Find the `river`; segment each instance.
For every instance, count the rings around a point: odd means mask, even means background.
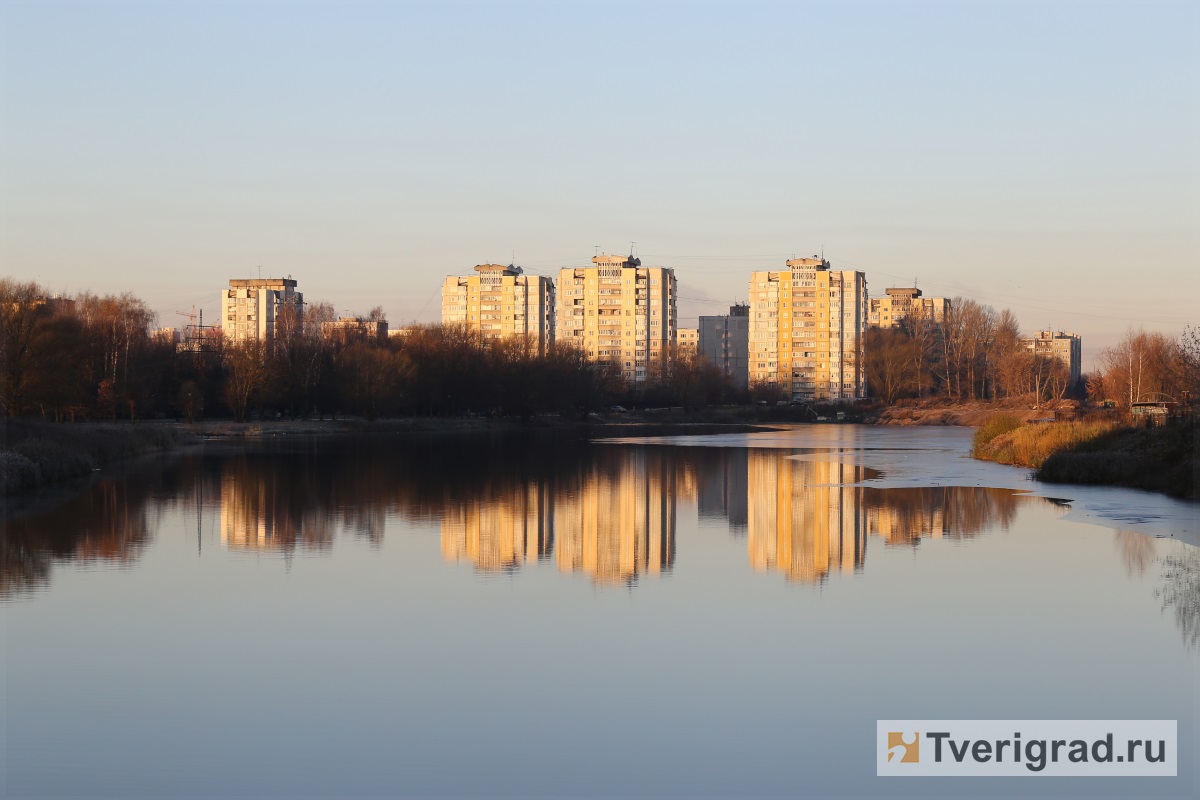
[[[969,429],[820,425],[757,433],[587,442],[560,435],[459,435],[285,438],[242,444],[212,442],[175,458],[141,463],[95,482],[56,505],[4,521],[0,605],[5,645],[4,768],[9,796],[652,795],[1194,796],[1200,699],[1200,562],[1198,506],[1138,491],[1037,484],[1022,470],[971,460]],[[876,719],[1178,719],[1178,778],[889,778],[876,776]]]

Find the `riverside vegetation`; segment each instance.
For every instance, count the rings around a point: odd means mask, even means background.
[[[973,450],[974,457],[999,463],[1033,468],[1035,479],[1046,482],[1121,486],[1151,490],[1186,499],[1200,499],[1200,465],[1196,453],[1198,430],[1195,419],[1177,419],[1157,427],[1137,427],[1105,419],[1025,424],[1016,415],[1002,414],[994,417],[976,431]]]

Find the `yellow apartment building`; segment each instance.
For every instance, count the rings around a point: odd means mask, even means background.
[[[626,380],[632,383],[642,383],[663,369],[676,341],[677,323],[677,282],[672,268],[642,267],[640,259],[630,256],[598,255],[592,259],[592,267],[564,268],[559,273],[556,341],[572,343],[586,353],[591,360],[617,366]]]
[[[915,315],[941,325],[951,309],[951,302],[948,298],[924,297],[917,287],[890,287],[885,290],[885,297],[869,299],[868,322],[869,327],[892,328],[899,327],[904,320]]]
[[[749,359],[749,379],[751,383],[777,383],[791,400],[838,399],[857,399],[865,396],[866,386],[862,349],[867,320],[867,289],[865,273],[857,271],[833,271],[825,258],[795,258],[786,262],[787,270],[753,272],[750,280]]]
[[[510,265],[485,264],[474,267],[475,275],[446,277],[442,290],[442,324],[462,324],[490,339],[526,337],[535,343],[539,354],[544,354],[552,344],[554,335],[555,289],[552,279],[541,276],[525,276],[521,267]]]
[[[699,347],[699,328],[677,328],[677,351],[680,357],[689,357],[698,353]]]

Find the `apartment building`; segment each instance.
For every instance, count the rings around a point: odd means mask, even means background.
[[[1081,339],[1077,334],[1059,331],[1055,332],[1047,330],[1036,332],[1032,337],[1023,337],[1021,341],[1027,350],[1037,355],[1042,355],[1055,358],[1062,362],[1068,368],[1071,382],[1077,382],[1081,376]]]
[[[699,332],[698,328],[677,328],[676,349],[680,357],[689,357],[698,353]]]
[[[777,383],[792,400],[843,400],[865,397],[866,386],[862,350],[867,320],[867,289],[865,273],[857,271],[833,271],[825,259],[816,256],[786,261],[787,270],[753,272],[750,280],[749,355],[748,375],[751,384]]]
[[[593,258],[591,267],[561,269],[558,280],[557,340],[577,345],[594,361],[615,365],[628,382],[640,384],[664,368],[677,337],[677,282],[672,268],[643,267],[639,258],[604,254]]]
[[[442,324],[462,324],[490,339],[527,337],[536,344],[538,354],[544,354],[554,341],[555,287],[552,279],[541,276],[524,275],[521,267],[513,265],[482,264],[474,267],[475,275],[446,277],[442,290]]]
[[[366,342],[370,341],[387,342],[389,335],[388,321],[368,317],[354,316],[348,316],[322,324],[322,333],[326,338],[346,344],[353,342]]]
[[[748,304],[736,304],[730,307],[728,315],[699,316],[699,353],[721,369],[737,389],[745,389],[748,384],[748,369],[750,308]]]
[[[277,320],[284,309],[294,309],[299,320],[302,320],[303,304],[303,294],[296,291],[297,281],[290,278],[230,279],[228,288],[222,294],[221,326],[226,341],[235,343],[256,340],[270,344],[274,340]]]
[[[915,287],[890,287],[885,290],[885,297],[869,299],[868,322],[869,327],[892,328],[899,327],[905,319],[916,316],[939,324],[943,323],[951,308],[951,299],[936,297],[923,297],[921,290]]]

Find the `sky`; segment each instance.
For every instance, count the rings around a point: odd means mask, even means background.
[[[723,3],[641,2],[15,2],[0,0],[0,241],[4,276],[38,282],[52,292],[136,293],[171,327],[195,307],[217,318],[220,292],[230,278],[293,276],[309,302],[330,301],[338,312],[361,313],[382,305],[393,325],[439,320],[441,280],[482,263],[517,263],[536,275],[585,264],[597,252],[636,253],[646,265],[674,267],[679,282],[681,327],[746,298],[750,271],[781,268],[788,257],[824,253],[835,268],[865,271],[871,296],[914,282],[929,296],[964,297],[1014,312],[1027,332],[1049,327],[1082,335],[1085,367],[1133,327],[1176,334],[1200,319],[1200,14],[1196,3],[971,2]]]

